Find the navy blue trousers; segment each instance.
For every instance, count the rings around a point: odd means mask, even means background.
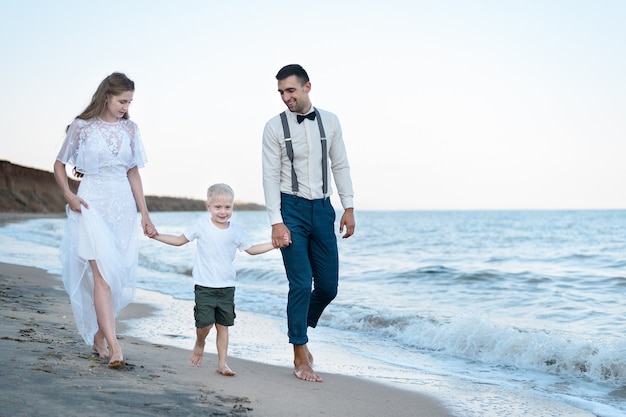
[[[309,200],[286,194],[281,195],[281,212],[283,221],[290,231],[292,242],[290,246],[281,249],[284,264],[289,284],[289,289],[287,309],[289,337],[289,342],[295,345],[302,345],[308,343],[307,330],[308,326],[315,327],[324,310],[336,296],[338,285],[338,257],[337,240],[334,229],[335,213],[329,199]]]

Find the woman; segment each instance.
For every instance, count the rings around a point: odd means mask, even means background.
[[[113,73],[102,81],[85,110],[68,126],[65,139],[54,165],[55,178],[67,202],[67,219],[60,249],[63,281],[70,298],[75,319],[81,335],[86,343],[93,346],[101,358],[109,360],[109,368],[119,368],[125,365],[122,350],[116,338],[115,317],[134,298],[138,257],[137,248],[137,208],[141,214],[141,224],[146,236],[154,229],[147,209],[139,169],[145,165],[146,158],[137,125],[129,119],[128,109],[134,95],[134,82],[121,73]],[[65,164],[73,165],[76,176],[82,179],[76,195],[69,189]]]

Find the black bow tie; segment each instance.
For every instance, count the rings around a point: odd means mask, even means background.
[[[302,115],[298,114],[297,117],[297,121],[300,125],[304,119],[315,120],[315,112],[312,112],[306,115]]]

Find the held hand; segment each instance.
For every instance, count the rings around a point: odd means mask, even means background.
[[[158,232],[154,225],[152,224],[148,224],[147,226],[146,224],[144,231],[144,235],[150,238],[154,238],[154,237],[158,236]]]
[[[144,235],[150,238],[152,238],[158,235],[158,232],[148,216],[144,217],[146,218],[142,217],[142,228],[144,232]]]
[[[289,229],[283,223],[280,223],[272,225],[272,245],[276,248],[281,248],[289,246],[291,242],[290,233]]]
[[[277,246],[272,243],[274,245],[274,249],[280,249],[281,247],[285,247],[289,246],[292,242],[291,241],[288,233],[286,233],[283,235],[282,244],[283,245]]]
[[[342,233],[344,232],[344,226],[345,228],[345,233],[341,238],[347,238],[353,235],[355,231],[355,220],[353,208],[347,208],[341,218],[339,232]]]

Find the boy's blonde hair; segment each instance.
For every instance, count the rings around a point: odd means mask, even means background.
[[[213,198],[218,199],[222,199],[232,201],[234,201],[234,192],[231,187],[227,185],[222,183],[217,183],[219,184],[214,184],[209,187],[207,193],[207,201],[210,202]]]

